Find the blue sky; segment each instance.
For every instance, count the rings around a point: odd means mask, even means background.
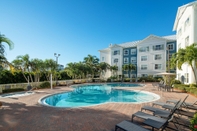
[[[83,58],[89,54],[97,56],[99,59],[99,54],[98,50],[108,47],[110,43],[117,44],[143,39],[151,34],[162,36],[176,34],[172,30],[178,7],[193,1],[195,0],[0,0],[1,5],[0,10],[0,33],[11,39],[14,43],[14,49],[10,51],[5,43],[6,51],[6,56],[9,62],[15,59],[19,55],[29,54],[30,58],[51,59],[51,58],[55,60],[54,53],[58,53],[62,55],[58,58],[58,63],[65,65],[70,62],[76,62],[83,61]]]

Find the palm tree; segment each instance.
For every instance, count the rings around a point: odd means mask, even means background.
[[[12,63],[16,69],[21,70],[23,75],[27,82],[30,81],[28,79],[24,74],[24,72],[28,72],[30,77],[31,82],[33,82],[33,79],[31,74],[32,72],[31,64],[30,59],[28,54],[24,55],[23,57],[23,55],[17,56],[17,58],[16,59],[12,61]]]
[[[43,62],[42,66],[41,64],[41,69],[43,73],[44,73],[47,80],[50,81],[50,75],[51,73],[54,77],[56,72],[57,66],[56,61],[55,61],[52,59],[45,59]]]
[[[110,65],[109,64],[105,62],[100,62],[102,63],[99,63],[98,67],[100,71],[100,76],[104,76],[107,70],[110,69]]]
[[[34,75],[34,80],[35,82],[39,82],[40,80],[41,74],[41,70],[43,66],[44,62],[40,59],[39,59],[35,58],[37,59],[32,59],[30,63],[31,63],[31,68]]]
[[[10,50],[13,49],[14,45],[12,41],[6,37],[4,36],[6,35],[1,35],[0,33],[0,64],[1,66],[6,65],[10,65],[10,63],[9,63],[4,55],[5,51],[4,47],[5,49],[5,46],[1,43],[6,43],[8,45]]]
[[[177,53],[175,53],[171,59],[171,63],[170,61],[171,67],[173,67],[177,66],[180,71],[182,69],[182,65],[185,63],[187,63],[190,67],[191,65],[191,68],[193,72],[195,79],[197,85],[197,67],[196,69],[197,65],[197,44],[195,43],[191,45],[186,47],[185,49],[179,49]]]
[[[129,74],[129,72],[133,71],[131,70],[136,70],[136,66],[132,64],[125,64],[127,65],[123,65],[123,69],[122,67],[123,71],[127,71],[127,74]],[[131,74],[130,76],[130,83],[132,81]]]
[[[125,71],[127,71],[127,74],[129,74],[129,64],[126,64],[122,66],[122,70]]]
[[[88,64],[88,65],[92,65],[91,66],[99,63],[99,59],[95,56],[93,56],[89,54],[88,56],[84,58],[84,62]]]
[[[112,66],[110,66],[110,70],[112,71],[112,75],[115,76],[115,72],[119,71],[118,70],[118,66],[116,65]],[[116,75],[117,75],[117,74],[116,73]]]
[[[93,56],[89,54],[88,56],[84,58],[84,63],[85,63],[90,67],[92,74],[91,72],[92,78],[97,74],[98,74],[98,69],[99,59],[95,56]]]
[[[75,78],[76,73],[74,72],[76,72],[74,68],[75,68],[75,63],[71,63],[73,62],[69,63],[68,63],[66,68],[65,66],[65,70],[69,77],[74,78]]]

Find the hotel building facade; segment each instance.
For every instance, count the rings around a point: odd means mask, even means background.
[[[100,54],[100,62],[105,62],[112,66],[114,65],[118,66],[118,71],[117,75],[124,75],[124,77],[130,77],[134,78],[139,77],[144,77],[149,75],[158,76],[158,73],[166,72],[167,68],[168,60],[172,55],[172,54],[176,52],[176,35],[174,35],[162,37],[154,35],[150,35],[142,40],[130,42],[119,44],[110,44],[109,47],[102,50],[99,50]],[[126,64],[132,64],[136,66],[136,70],[133,70],[129,72],[128,71],[124,71],[122,70],[122,66]],[[111,71],[107,71],[105,75],[105,78],[112,76]],[[171,70],[172,73],[175,70]]]

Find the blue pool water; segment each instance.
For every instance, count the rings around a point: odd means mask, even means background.
[[[142,85],[136,84],[121,84],[123,85],[117,84],[107,84],[103,85],[91,85],[73,86],[74,90],[71,92],[66,92],[49,96],[42,99],[41,102],[47,105],[57,107],[79,107],[90,106],[104,103],[113,102],[120,102],[137,103],[148,102],[159,99],[159,96],[155,94],[146,92],[139,91],[133,91],[123,90],[120,88],[124,87],[133,88],[141,86]]]

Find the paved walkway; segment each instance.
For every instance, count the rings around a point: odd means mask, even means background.
[[[63,131],[114,131],[115,125],[120,122],[124,120],[130,120],[132,114],[140,110],[143,105],[151,105],[151,103],[137,104],[113,103],[105,104],[83,108],[68,109],[60,108],[55,108],[43,106],[38,104],[38,100],[42,97],[46,95],[58,92],[66,91],[70,91],[72,89],[68,87],[58,87],[52,90],[49,89],[39,90],[34,91],[37,92],[32,95],[15,98],[1,98],[0,101],[3,102],[3,106],[0,110],[0,130],[3,131]],[[169,99],[177,99],[184,98],[187,94],[183,93],[173,92],[164,92],[158,91],[152,87],[152,83],[146,83],[146,87],[140,90],[147,90],[157,94],[162,95],[160,101],[165,101]],[[193,96],[191,94],[187,100],[189,102],[193,102],[197,99]],[[140,122],[140,119],[135,119],[135,122]]]

